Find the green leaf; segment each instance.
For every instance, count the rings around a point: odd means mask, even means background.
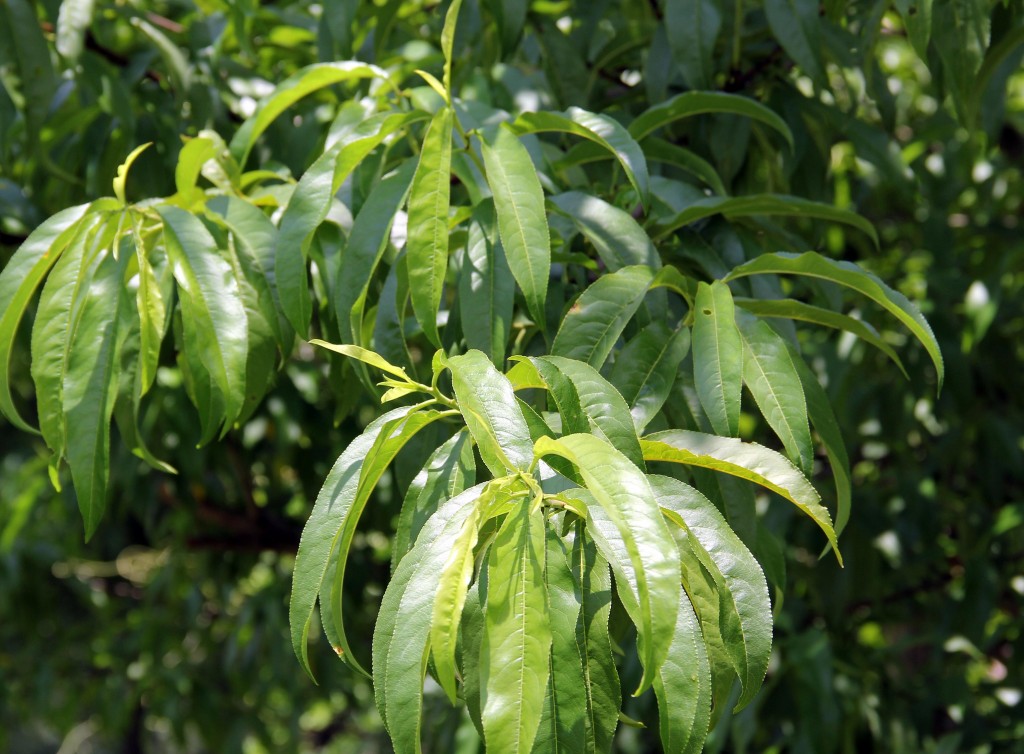
[[[650,199],[650,187],[647,167],[643,152],[628,130],[611,117],[586,111],[577,107],[570,107],[563,113],[547,111],[522,113],[508,126],[517,134],[548,132],[564,132],[583,138],[601,147],[618,160],[644,206],[648,208]]]
[[[732,296],[727,284],[715,280],[711,285],[701,282],[698,286],[694,310],[693,341],[694,375],[698,396],[715,432],[732,437],[738,435],[741,402],[743,345],[735,320]]]
[[[118,166],[115,178],[112,183],[113,190],[118,201],[123,205],[127,205],[125,190],[125,186],[128,174],[132,165],[141,153],[151,146],[152,142],[148,142],[137,147],[128,155],[123,163]]]
[[[480,141],[489,185],[492,191],[498,219],[499,232],[509,266],[526,299],[528,309],[534,320],[542,330],[546,327],[544,313],[551,261],[550,239],[542,188],[529,153],[508,127],[501,126],[491,130]]]
[[[495,19],[498,29],[500,38],[502,57],[506,56],[515,50],[521,37],[525,23],[529,5],[521,0],[485,0],[486,5]]]
[[[669,477],[650,475],[648,479],[658,501],[669,520],[687,532],[689,544],[696,556],[714,579],[719,597],[719,623],[724,645],[742,685],[742,692],[736,710],[746,705],[759,690],[764,679],[771,653],[772,635],[772,609],[766,580],[758,563],[712,502],[691,486]]]
[[[603,365],[622,332],[642,302],[654,275],[650,268],[644,265],[624,267],[617,271],[603,275],[579,297],[563,320],[552,345],[552,354],[581,361],[597,369]]]
[[[575,390],[581,409],[586,417],[592,433],[607,441],[639,468],[643,469],[643,457],[628,405],[612,384],[605,379],[592,367],[581,362],[556,356],[549,356],[531,360],[535,362],[544,361],[557,369],[557,374],[570,382]],[[545,379],[557,400],[557,393],[563,389],[555,382],[556,376],[544,370]]]
[[[118,311],[121,298],[125,293],[124,275],[129,254],[121,254],[120,260],[115,259],[111,250],[86,263],[95,266],[81,301],[77,319],[77,336],[72,339],[63,388],[63,408],[66,430],[67,456],[83,521],[87,540],[94,534],[105,507],[109,467],[110,422],[118,387],[117,365]]]
[[[747,443],[736,439],[683,430],[669,430],[649,435],[640,442],[647,461],[666,461],[706,468],[754,482],[788,499],[815,521],[825,534],[836,553],[837,559],[842,563],[830,517],[814,488],[793,464],[782,455],[755,443]]]
[[[494,206],[489,199],[474,207],[462,269],[459,279],[459,300],[462,328],[467,347],[483,351],[499,369],[504,365],[513,312],[515,287],[504,251],[499,239]]]
[[[430,645],[437,679],[452,704],[456,704],[456,681],[455,658],[459,628],[468,588],[474,574],[474,549],[477,543],[480,522],[480,509],[478,505],[463,523],[462,528],[449,544],[448,556],[439,575],[431,620]]]
[[[156,26],[138,16],[129,18],[131,25],[139,29],[155,46],[166,67],[172,88],[178,92],[178,96],[183,99],[189,91],[191,84],[191,73],[188,60],[181,48],[176,44]]]
[[[388,373],[396,376],[405,382],[409,379],[404,369],[393,365],[374,352],[354,345],[338,344],[333,344],[317,339],[309,341],[311,345],[315,345],[355,359]]]
[[[737,306],[762,318],[785,318],[807,322],[849,332],[879,349],[897,364],[900,370],[907,377],[906,371],[897,353],[881,338],[876,330],[869,324],[853,317],[792,299],[758,299],[736,298],[735,302]]]
[[[238,284],[231,266],[221,255],[212,236],[200,220],[186,211],[170,206],[156,208],[164,222],[164,237],[177,283],[187,348],[194,343],[193,364],[201,363],[208,372],[224,404],[225,410],[224,424],[227,429],[239,415],[245,398],[245,380],[248,351],[247,319]]]
[[[659,731],[664,751],[682,754],[699,754],[703,750],[711,716],[712,684],[708,654],[695,612],[685,592],[680,592],[678,615],[672,644],[665,662],[659,669],[653,685],[659,706]]]
[[[16,62],[21,81],[21,95],[24,99],[25,130],[30,152],[37,146],[60,80],[55,76],[47,41],[42,31],[35,5],[27,0],[5,0],[2,6],[7,18],[6,25],[9,30],[9,52],[4,56],[10,55]]]
[[[437,314],[441,299],[448,259],[449,241],[448,217],[450,194],[453,113],[452,109],[445,107],[436,113],[424,138],[417,170],[413,178],[409,196],[407,254],[411,299],[414,313],[429,340],[437,347],[441,345],[437,327]]]
[[[825,449],[830,463],[836,487],[837,503],[835,519],[835,529],[837,537],[841,534],[849,519],[852,494],[850,465],[848,456],[840,427],[828,396],[812,370],[796,351],[795,347],[789,345],[791,356],[799,374],[806,399],[809,418]]]
[[[592,732],[587,725],[589,695],[576,631],[581,612],[582,595],[570,568],[566,546],[556,532],[549,527],[546,532],[546,559],[545,582],[549,606],[552,641],[549,660],[550,674],[545,696],[542,716],[534,744],[533,750],[584,754],[596,750]]]
[[[681,362],[690,348],[690,331],[685,327],[673,330],[663,322],[656,321],[649,324],[628,342],[616,358],[609,381],[615,386],[629,406],[636,432],[641,434],[646,426],[657,414],[668,398]]]
[[[716,41],[721,27],[721,15],[713,0],[667,0],[664,7],[664,24],[673,58],[681,70],[688,87],[695,90],[711,89],[714,82],[714,70],[712,58]]]
[[[725,197],[728,193],[722,180],[714,166],[695,153],[685,148],[656,137],[647,137],[641,145],[648,161],[659,162],[676,167],[701,179],[717,194]]]
[[[413,160],[408,160],[374,187],[356,217],[340,260],[334,287],[334,308],[342,341],[350,341],[355,331],[353,321],[362,322],[362,304],[374,273],[387,248],[394,219],[407,196],[416,164]]]
[[[465,521],[475,510],[485,485],[480,484],[443,503],[427,522],[416,545],[400,562],[385,592],[378,615],[372,643],[374,688],[376,705],[389,732],[397,754],[419,752],[423,685],[427,663],[433,607],[437,584],[437,576],[447,559],[452,541],[462,529]]]
[[[574,578],[580,589],[581,608],[576,627],[576,640],[581,654],[585,679],[584,688],[586,695],[586,735],[588,743],[593,739],[595,752],[610,752],[616,729],[621,703],[621,689],[609,633],[609,618],[612,600],[612,582],[608,562],[600,553],[582,524],[577,524],[571,555],[571,565]]]
[[[782,442],[790,459],[808,476],[812,473],[813,447],[808,419],[806,401],[799,376],[785,340],[766,323],[742,311],[736,320],[743,343],[743,378],[764,418]]]
[[[924,60],[928,60],[928,47],[932,29],[933,0],[896,0],[895,5],[900,13],[910,41],[919,57]]]
[[[454,435],[433,452],[421,470],[414,478],[407,489],[395,529],[392,545],[392,573],[396,569],[399,562],[414,545],[424,524],[443,501],[455,496],[474,483],[476,472],[472,441],[468,431],[462,430]]]
[[[17,250],[0,273],[0,411],[14,426],[27,432],[36,432],[19,414],[12,398],[9,378],[10,358],[20,322],[39,284],[79,232],[79,223],[87,213],[98,208],[95,204],[84,204],[63,210],[46,220],[33,231]]]
[[[78,223],[78,231],[60,256],[44,284],[32,329],[31,350],[31,373],[35,389],[40,431],[47,445],[55,455],[55,463],[65,454],[65,441],[63,392],[73,338],[82,310],[82,303],[88,291],[97,256],[110,248],[117,229],[117,217],[93,212]]]
[[[549,675],[549,654],[552,644],[552,637],[545,581],[545,530],[543,514],[539,509],[532,513],[529,500],[514,505],[497,534],[488,554],[488,587],[485,611],[486,627],[481,654],[482,717],[486,747],[491,751],[513,754],[529,754],[543,713],[543,703]]]
[[[450,108],[452,102],[452,73],[453,49],[458,16],[463,0],[453,0],[447,10],[444,24],[441,35],[441,46],[444,59],[443,86],[447,102]]]
[[[787,53],[800,67],[806,74],[820,86],[827,86],[827,80],[820,56],[823,42],[819,17],[819,3],[815,0],[765,0],[764,9],[772,33]]]
[[[343,61],[310,65],[300,70],[277,85],[272,93],[260,101],[254,114],[241,125],[230,142],[230,153],[239,166],[244,168],[250,151],[259,137],[270,124],[291,105],[311,93],[335,83],[370,78],[378,78],[390,83],[387,72],[377,66],[355,61]]]
[[[680,586],[678,556],[672,539],[645,475],[625,456],[605,441],[592,435],[576,434],[556,439],[540,438],[534,447],[538,457],[551,454],[565,458],[577,466],[587,488],[593,497],[588,506],[588,530],[625,584],[629,585],[624,602],[638,630],[638,647],[645,672],[634,696],[648,688],[667,654],[676,620],[675,614]]]
[[[628,130],[635,140],[641,141],[655,131],[681,119],[707,113],[726,114],[743,116],[760,122],[772,128],[785,137],[788,144],[793,148],[793,136],[787,124],[772,110],[755,101],[738,95],[719,92],[692,91],[683,93],[650,108],[635,119],[630,125]]]
[[[503,476],[510,471],[530,469],[533,459],[533,447],[526,421],[516,401],[512,385],[504,375],[498,372],[482,352],[473,349],[463,355],[453,357],[448,360],[452,375],[453,389],[467,426],[472,434],[484,463],[495,477]]]
[[[664,238],[682,227],[716,214],[721,214],[727,219],[759,215],[770,215],[811,218],[846,224],[857,228],[867,234],[877,246],[879,242],[874,226],[867,220],[856,213],[823,203],[781,194],[756,194],[739,197],[709,197],[692,203],[688,207],[657,226],[653,231],[655,238]]]
[[[630,265],[644,264],[656,270],[661,266],[660,258],[646,232],[630,214],[596,197],[580,192],[572,191],[553,196],[549,200],[554,207],[573,221],[595,249],[609,271],[613,272]]]
[[[216,157],[216,145],[212,139],[203,137],[196,138],[186,138],[179,153],[175,169],[175,187],[178,195],[185,199],[196,189],[199,176],[205,163]]]
[[[943,359],[937,342],[931,328],[916,306],[902,294],[888,286],[876,276],[849,262],[832,260],[813,252],[798,254],[779,252],[762,255],[732,270],[725,280],[731,280],[754,274],[797,274],[825,280],[850,288],[858,292],[879,304],[900,321],[918,338],[930,356],[936,368],[939,391],[942,386],[944,375]]]

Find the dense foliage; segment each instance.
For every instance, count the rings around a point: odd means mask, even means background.
[[[607,3],[363,4],[161,7],[7,0],[3,7],[0,221],[10,257],[0,277],[0,410],[17,429],[3,438],[0,602],[7,616],[0,650],[7,735],[19,751],[61,735],[66,745],[185,748],[386,747],[382,721],[397,750],[475,750],[478,731],[491,750],[595,749],[692,751],[707,750],[996,750],[1014,745],[1020,657],[1013,592],[1019,592],[1022,423],[1010,358],[1020,364],[1022,245],[1015,227],[1021,204],[1022,12],[1012,3]],[[292,561],[291,646],[326,686],[312,687],[288,651],[286,605]],[[841,572],[794,511],[808,514],[846,559]],[[327,658],[336,653],[356,671],[373,668],[374,684]],[[310,630],[318,600],[327,643]],[[78,504],[89,543],[68,512]]]

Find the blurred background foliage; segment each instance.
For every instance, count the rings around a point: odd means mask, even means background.
[[[745,120],[717,116],[679,129],[671,138],[709,160],[733,192],[779,191],[855,208],[879,229],[880,251],[839,228],[818,227],[816,246],[839,257],[848,252],[921,305],[944,349],[948,378],[937,399],[924,352],[903,348],[910,382],[879,352],[844,338],[803,340],[836,408],[854,464],[854,512],[842,540],[847,567],[819,558],[811,526],[791,526],[787,508],[760,511],[785,543],[786,589],[776,593],[776,647],[765,687],[753,704],[712,732],[709,752],[1012,752],[1024,741],[1024,378],[1024,10],[1016,0],[916,0],[837,2],[730,0],[466,0],[456,44],[462,96],[499,107],[569,106],[629,116],[686,89],[720,89],[758,98],[783,116],[796,136],[796,149],[785,153]],[[287,640],[286,610],[293,553],[319,483],[338,453],[375,411],[309,351],[299,347],[254,415],[221,441],[196,449],[200,428],[169,353],[144,417],[145,430],[180,475],[156,473],[117,444],[112,448],[111,510],[87,545],[70,488],[54,491],[42,442],[4,425],[0,443],[0,749],[19,752],[388,751],[368,682],[334,661],[323,639],[311,647],[321,686],[302,675]],[[4,0],[0,5],[0,264],[38,222],[60,209],[107,193],[117,166],[136,144],[155,142],[138,160],[128,185],[133,199],[170,194],[181,138],[209,128],[228,138],[274,84],[312,61],[353,58],[376,63],[418,86],[414,68],[438,69],[442,6],[417,0],[109,2]],[[288,185],[309,166],[350,90],[338,86],[302,102],[266,132],[253,161]],[[361,608],[355,632],[368,640],[388,570],[394,492],[418,466],[410,457],[367,510],[345,598]],[[476,739],[435,689],[427,695],[430,752],[475,751]],[[29,400],[28,327],[11,367],[17,393]],[[656,751],[656,735],[624,726],[617,747],[624,752]],[[581,167],[593,179],[607,164]]]

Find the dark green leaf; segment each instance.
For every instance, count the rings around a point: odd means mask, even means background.
[[[665,4],[664,20],[668,41],[674,60],[679,66],[690,89],[710,89],[713,85],[714,71],[712,58],[722,19],[716,4],[713,0],[667,0]]]
[[[764,123],[784,136],[792,148],[793,142],[792,134],[786,123],[775,113],[765,106],[753,100],[736,95],[720,92],[698,92],[694,91],[680,94],[667,101],[655,105],[639,116],[630,124],[629,131],[636,141],[640,141],[659,129],[681,119],[701,114],[711,113],[739,115]]]
[[[492,201],[485,201],[474,208],[462,269],[459,279],[459,299],[462,328],[467,347],[483,351],[499,369],[504,366],[506,349],[510,332],[513,310],[515,286],[498,234],[494,207]]]
[[[669,395],[681,362],[688,352],[690,345],[690,332],[688,328],[670,329],[665,323],[656,321],[648,325],[629,341],[616,358],[609,381],[616,387],[629,406],[637,433],[641,433],[662,407]]]
[[[693,341],[694,374],[698,397],[716,433],[735,437],[738,433],[741,401],[743,345],[735,320],[732,296],[727,285],[718,280],[709,285],[701,282],[698,286],[694,310]]]

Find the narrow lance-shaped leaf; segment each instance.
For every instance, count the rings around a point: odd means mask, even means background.
[[[631,615],[638,629],[638,646],[645,671],[635,695],[650,687],[657,669],[665,659],[676,621],[675,612],[680,588],[678,559],[672,539],[650,487],[643,473],[623,455],[606,442],[592,435],[576,434],[557,439],[541,438],[535,443],[538,457],[551,454],[565,458],[577,466],[596,508],[588,514],[588,528],[593,521],[598,545],[617,571],[625,576],[635,597],[636,608]]]
[[[551,263],[550,237],[544,203],[544,194],[530,155],[514,134],[506,127],[496,127],[480,141],[489,185],[492,191],[498,219],[499,232],[511,271],[524,294],[530,314],[541,329],[545,329],[545,303]]]
[[[598,198],[581,192],[573,191],[552,196],[549,200],[554,207],[573,221],[595,249],[608,270],[613,272],[627,266],[643,264],[657,270],[661,264],[659,256],[646,232],[629,213]]]
[[[378,615],[372,643],[374,688],[376,704],[398,754],[418,753],[420,749],[421,712],[423,688],[429,648],[430,629],[438,574],[443,567],[453,540],[461,530],[467,517],[471,515],[484,488],[483,484],[471,488],[442,504],[424,527],[422,538],[400,563],[386,589]]]
[[[737,705],[738,709],[747,704],[760,689],[770,659],[772,639],[772,609],[766,580],[760,566],[713,503],[691,486],[669,477],[650,475],[648,479],[662,508],[669,520],[687,532],[690,548],[714,579],[719,595],[719,624],[725,647],[742,685],[742,692]]]
[[[679,595],[678,615],[672,644],[665,662],[659,669],[653,685],[659,706],[659,731],[664,751],[682,754],[699,754],[703,750],[711,715],[712,692],[710,667],[706,647],[695,612],[685,592]]]
[[[588,729],[587,722],[589,689],[587,688],[580,649],[577,643],[576,630],[581,610],[581,593],[569,565],[566,545],[552,528],[548,526],[546,534],[545,582],[550,611],[552,641],[550,653],[550,675],[544,700],[543,712],[533,750],[584,754],[595,751],[593,731]]]
[[[609,752],[615,734],[621,702],[621,690],[609,633],[609,618],[612,600],[612,584],[608,561],[601,554],[582,524],[577,524],[571,555],[571,565],[574,577],[579,586],[582,604],[576,628],[576,638],[582,659],[585,679],[584,686],[586,693],[586,733],[588,745],[593,739],[595,752]]]
[[[813,519],[826,535],[841,565],[842,560],[828,511],[821,505],[819,496],[811,484],[790,461],[780,454],[755,443],[747,443],[735,438],[723,437],[685,430],[670,430],[652,434],[641,440],[645,460],[675,462],[714,470],[754,482],[788,499]]]
[[[832,205],[788,195],[774,194],[757,194],[739,197],[709,197],[695,201],[678,213],[659,224],[652,232],[655,238],[664,238],[684,226],[720,213],[727,219],[763,215],[803,217],[845,224],[857,228],[869,236],[877,247],[879,243],[876,229],[867,219],[849,210],[839,208]]]
[[[824,68],[820,60],[820,52],[822,48],[821,27],[819,17],[819,4],[814,0],[765,0],[764,9],[772,33],[785,50],[809,77],[813,79],[820,87],[827,84]]]
[[[711,0],[668,0],[665,4],[664,21],[670,48],[674,59],[681,69],[684,78],[691,89],[700,90],[712,88],[713,78],[712,56],[721,25],[721,16],[716,3]]]
[[[673,330],[663,322],[655,321],[648,325],[629,341],[616,358],[610,378],[611,383],[619,390],[630,409],[636,431],[640,433],[657,414],[668,398],[681,362],[688,352],[690,345],[690,329],[683,327]]]
[[[504,364],[506,348],[510,332],[514,302],[515,285],[498,235],[494,205],[489,199],[474,207],[459,284],[459,300],[462,327],[467,346],[472,349],[478,349],[489,355],[496,367],[501,368]]]
[[[532,512],[530,501],[522,501],[509,513],[490,548],[488,560],[488,596],[485,610],[486,626],[481,654],[482,716],[485,743],[489,751],[526,754],[530,752],[541,718],[549,671],[549,656],[552,638],[544,575],[545,567],[545,526],[541,510]]]
[[[443,501],[455,496],[474,483],[476,470],[471,438],[467,430],[462,430],[454,435],[433,452],[422,469],[414,478],[407,489],[396,527],[392,545],[392,573],[404,556],[414,545],[425,523]]]
[[[832,260],[813,252],[798,254],[778,252],[762,255],[732,270],[726,279],[731,280],[754,274],[798,274],[825,280],[853,289],[879,304],[900,321],[919,339],[931,358],[936,368],[939,389],[941,390],[944,374],[943,359],[936,339],[928,323],[914,304],[902,294],[888,286],[876,276],[849,262]]]
[[[518,134],[554,131],[568,133],[583,138],[600,147],[618,160],[644,206],[648,207],[650,190],[648,171],[643,152],[628,130],[611,117],[590,112],[577,107],[570,107],[563,114],[548,111],[522,113],[509,127]]]
[[[788,455],[807,476],[812,472],[813,447],[807,413],[807,406],[800,378],[789,352],[787,344],[768,324],[744,312],[739,312],[736,320],[743,342],[743,378],[768,424],[782,441]]]
[[[698,396],[714,430],[721,435],[736,436],[738,432],[741,402],[743,345],[735,320],[734,304],[728,285],[716,280],[711,285],[699,283],[696,295],[692,341],[695,384]]]
[[[63,389],[64,416],[67,429],[67,456],[88,540],[95,531],[105,507],[109,467],[110,422],[118,386],[116,348],[120,296],[125,295],[124,274],[129,254],[122,254],[118,261],[109,250],[99,256],[81,306],[77,328],[72,341]]]
[[[584,362],[597,369],[601,368],[628,322],[639,307],[654,276],[652,270],[643,264],[623,268],[615,272],[603,275],[580,296],[565,317],[552,345],[552,354]]]
[[[305,67],[278,84],[274,91],[259,103],[254,114],[241,125],[230,142],[231,155],[240,167],[244,167],[251,149],[262,132],[285,110],[300,99],[326,86],[344,81],[371,78],[378,78],[389,81],[387,72],[377,66],[355,61],[343,61],[317,64]]]
[[[408,209],[407,259],[413,310],[428,339],[436,346],[440,347],[440,338],[437,328],[437,315],[442,295],[448,259],[449,239],[448,214],[449,210],[453,114],[452,108],[444,107],[435,115],[424,138],[419,162],[410,191]]]
[[[514,470],[528,470],[533,460],[533,447],[526,421],[516,401],[513,389],[507,378],[495,369],[488,358],[480,351],[473,350],[448,360],[455,395],[468,427],[474,438],[484,463],[496,478]]]
[[[880,350],[894,362],[906,377],[907,374],[902,362],[895,350],[885,342],[870,324],[845,314],[792,299],[758,299],[736,298],[735,302],[737,306],[762,318],[784,318],[806,322],[849,332]]]
[[[224,402],[225,410],[224,424],[227,428],[238,416],[244,401],[246,364],[248,352],[247,323],[245,310],[234,273],[229,263],[222,258],[210,233],[194,215],[172,206],[164,206],[157,209],[164,221],[164,236],[178,286],[184,330],[192,335],[197,351],[195,355],[209,373]]]
[[[96,213],[85,217],[79,224],[78,231],[59,258],[43,287],[32,329],[31,348],[31,373],[35,389],[40,431],[47,445],[55,455],[54,469],[65,452],[65,438],[63,392],[74,335],[95,266],[96,256],[109,248],[114,240],[117,224],[117,217]]]
[[[678,95],[662,103],[655,105],[636,118],[629,126],[629,132],[639,142],[655,131],[675,121],[700,114],[713,113],[745,116],[769,126],[784,136],[792,148],[793,142],[792,134],[787,124],[772,110],[755,101],[738,95],[719,92],[690,91]]]
[[[59,258],[78,231],[77,225],[90,209],[99,209],[95,205],[83,204],[59,212],[40,224],[20,246],[0,273],[0,412],[15,426],[27,432],[36,432],[19,414],[11,394],[9,376],[9,361],[19,324],[39,284]]]
[[[459,12],[461,8],[462,0],[453,0],[447,11],[441,37],[441,46],[444,59],[443,82],[443,88],[446,100],[450,108],[452,101],[452,73],[453,49]]]
[[[662,163],[674,166],[701,179],[717,194],[725,197],[728,193],[721,178],[713,165],[695,153],[685,148],[656,137],[648,137],[643,141],[642,146],[645,155],[649,161]]]
[[[383,428],[395,420],[406,416],[416,408],[408,405],[388,412],[371,423],[342,453],[330,471],[319,493],[301,536],[295,562],[289,610],[289,620],[292,646],[304,669],[312,676],[308,659],[307,638],[318,595],[325,577],[337,534],[350,510],[359,482],[361,466]]]

